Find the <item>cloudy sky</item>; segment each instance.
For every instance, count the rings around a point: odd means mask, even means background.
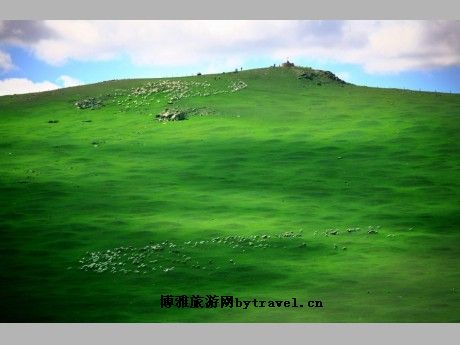
[[[242,67],[245,69],[279,64],[288,58],[296,64],[330,70],[349,82],[356,84],[383,87],[392,87],[460,93],[460,21],[0,21],[0,95],[40,91],[113,79],[145,77],[165,77],[227,71]]]

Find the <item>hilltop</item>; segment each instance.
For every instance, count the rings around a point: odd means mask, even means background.
[[[152,115],[151,111],[160,107],[167,109],[174,108],[176,104],[181,104],[190,97],[202,104],[202,97],[216,96],[234,93],[247,87],[247,83],[251,83],[251,91],[266,89],[271,92],[298,91],[308,88],[314,89],[318,87],[337,87],[352,86],[328,71],[316,70],[311,68],[295,66],[285,67],[274,67],[262,68],[213,74],[173,78],[112,80],[98,83],[31,94],[7,96],[0,98],[0,105],[6,107],[12,102],[16,112],[20,111],[21,106],[27,107],[36,103],[51,101],[57,104],[71,103],[79,110],[97,110],[107,106],[114,113],[122,112],[126,113],[133,112]],[[196,113],[196,108],[192,112]]]
[[[336,84],[339,85],[344,85],[348,84],[329,71],[317,70],[307,67],[294,66],[292,67],[277,67],[273,66],[266,68],[260,68],[245,70],[236,70],[229,72],[225,72],[214,74],[201,74],[190,76],[167,78],[133,79],[110,80],[96,83],[54,90],[45,92],[17,95],[0,96],[4,103],[13,98],[19,101],[25,101],[34,99],[37,97],[45,97],[48,95],[67,95],[83,93],[84,94],[101,95],[101,92],[113,93],[119,91],[126,91],[136,87],[141,88],[148,83],[159,82],[172,82],[179,83],[182,81],[207,81],[218,86],[222,85],[222,81],[247,80],[259,81],[263,80],[269,82],[272,80],[276,82],[287,81],[295,83],[294,78],[299,79],[304,86],[316,86]]]

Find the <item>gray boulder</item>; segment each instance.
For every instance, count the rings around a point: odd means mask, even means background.
[[[186,118],[186,113],[182,111],[178,110],[174,110],[166,109],[166,110],[162,112],[154,117],[159,121],[178,121],[185,120]]]

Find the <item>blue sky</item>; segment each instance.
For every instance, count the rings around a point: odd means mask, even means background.
[[[362,85],[460,93],[460,21],[1,21],[0,26],[0,94],[11,94],[46,90],[113,79],[148,77],[165,77],[227,71],[241,67],[247,69],[279,64],[288,58],[298,65],[329,70],[351,83]]]

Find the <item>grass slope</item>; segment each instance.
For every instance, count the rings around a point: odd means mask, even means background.
[[[460,238],[459,225],[460,187],[460,95],[368,88],[338,83],[320,72],[299,68],[270,68],[223,74],[158,80],[128,80],[107,82],[37,94],[0,97],[0,241],[1,321],[102,322],[460,322]],[[159,294],[211,294],[266,299],[323,300],[324,308],[172,309],[159,309]],[[194,111],[187,121],[161,123],[153,117],[167,106]],[[97,110],[79,109],[73,103],[94,96],[106,105]],[[368,234],[369,226],[379,233]],[[297,78],[306,72],[311,78]]]

